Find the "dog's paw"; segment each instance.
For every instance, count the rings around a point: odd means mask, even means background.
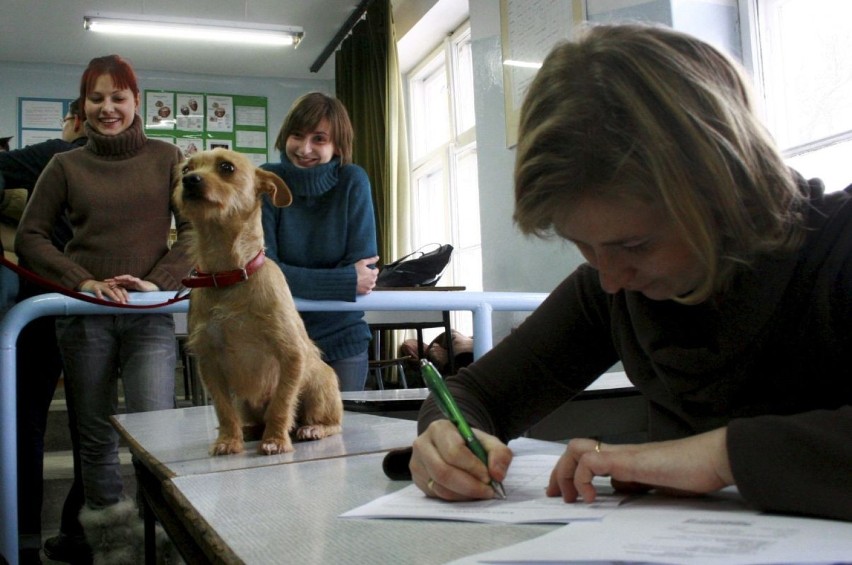
[[[211,446],[209,452],[212,456],[226,455],[240,453],[244,451],[244,445],[242,440],[231,438],[219,438]]]
[[[331,426],[319,424],[313,424],[311,425],[305,425],[298,428],[295,435],[300,440],[318,440],[341,432],[341,426]]]
[[[283,438],[263,438],[258,447],[258,453],[265,455],[272,455],[294,451],[294,448],[289,437]]]

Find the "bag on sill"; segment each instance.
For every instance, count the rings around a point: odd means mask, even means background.
[[[404,287],[435,286],[441,277],[443,272],[450,260],[453,249],[452,244],[429,244],[381,268],[376,283],[376,287]],[[438,247],[428,252],[422,250],[433,245]]]

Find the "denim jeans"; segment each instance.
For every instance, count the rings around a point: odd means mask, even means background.
[[[343,391],[360,391],[364,390],[368,372],[368,353],[365,351],[361,354],[327,363],[334,369],[338,377],[340,390]]]
[[[79,438],[83,481],[86,503],[90,508],[101,508],[115,504],[124,498],[118,451],[118,436],[108,418],[117,412],[118,400],[117,380],[121,378],[124,391],[126,411],[130,413],[174,408],[176,349],[173,317],[169,314],[126,314],[59,317],[56,322],[57,336],[65,369],[66,387],[72,396]]]

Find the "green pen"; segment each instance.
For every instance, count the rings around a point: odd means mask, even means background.
[[[427,359],[422,359],[421,364],[421,373],[428,387],[434,396],[436,402],[443,413],[456,427],[470,450],[487,466],[487,453],[482,445],[475,436],[471,428],[464,418],[458,406],[446,386],[442,377],[437,370]],[[490,483],[498,498],[505,499],[506,495],[502,484],[492,479]]]

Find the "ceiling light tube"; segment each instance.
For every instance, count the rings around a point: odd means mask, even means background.
[[[84,28],[88,31],[129,36],[154,37],[176,40],[194,40],[258,45],[279,46],[298,45],[304,35],[303,28],[296,26],[275,26],[263,24],[250,24],[257,27],[243,27],[225,22],[213,22],[201,20],[186,21],[170,20],[137,19],[132,17],[122,17],[84,16]]]

